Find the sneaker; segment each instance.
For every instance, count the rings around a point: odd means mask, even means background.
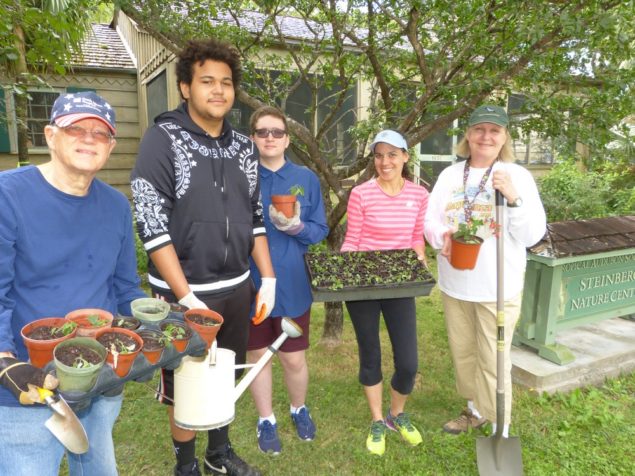
[[[237,476],[261,476],[261,474],[257,469],[250,466],[244,461],[234,452],[229,443],[214,451],[207,451],[204,462],[205,474]]]
[[[274,455],[280,454],[281,450],[281,443],[278,437],[277,430],[277,424],[273,424],[267,420],[264,420],[263,422],[257,425],[257,432],[258,444],[261,451],[265,453],[271,453]]]
[[[393,417],[389,411],[387,414],[385,422],[387,428],[393,431],[398,431],[404,440],[413,446],[419,445],[422,441],[421,435],[411,422],[408,414],[403,412]]]
[[[443,427],[443,431],[453,434],[458,434],[467,432],[471,429],[475,429],[479,428],[485,424],[487,420],[483,417],[478,418],[474,416],[470,409],[465,408],[461,413],[459,417],[448,422]]]
[[[181,467],[175,466],[174,471],[174,476],[201,476],[200,469],[199,470],[198,460],[195,459],[192,463]]]
[[[296,428],[297,434],[299,438],[306,441],[310,441],[315,438],[316,428],[314,423],[306,406],[304,406],[297,412],[291,414],[292,420]]]
[[[373,421],[366,442],[366,446],[368,451],[379,456],[383,455],[385,451],[385,437],[386,427],[383,420]]]

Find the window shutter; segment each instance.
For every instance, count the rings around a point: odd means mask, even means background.
[[[0,87],[0,153],[7,153],[11,152],[8,127],[6,115],[6,104],[5,99],[6,95],[4,89]]]

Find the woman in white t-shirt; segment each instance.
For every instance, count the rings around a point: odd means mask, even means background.
[[[438,284],[441,291],[450,348],[455,369],[457,392],[467,400],[467,406],[457,418],[446,423],[443,428],[448,433],[457,434],[482,426],[487,420],[496,425],[496,291],[497,287],[496,266],[496,252],[495,191],[499,190],[506,200],[503,235],[505,254],[504,258],[505,340],[505,421],[503,436],[507,437],[511,413],[511,372],[510,349],[514,329],[519,317],[526,259],[526,248],[541,240],[546,230],[546,218],[536,185],[530,173],[523,167],[516,164],[511,145],[511,137],[507,129],[509,119],[504,109],[498,106],[482,105],[471,114],[465,136],[457,147],[457,155],[466,159],[448,167],[440,175],[430,196],[424,227],[426,240],[436,249],[440,250],[438,258]],[[451,235],[457,230],[459,224],[479,219],[483,222],[477,234],[483,241],[475,267],[471,270],[460,270],[453,268],[449,261]]]

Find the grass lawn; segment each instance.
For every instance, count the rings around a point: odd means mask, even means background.
[[[323,322],[323,304],[314,304],[311,329],[311,348],[308,353],[311,380],[308,401],[318,432],[314,442],[303,442],[296,437],[288,413],[288,403],[279,364],[274,358],[274,406],[283,447],[282,453],[275,457],[263,454],[258,450],[255,433],[257,416],[249,391],[241,397],[236,408],[236,419],[231,426],[230,436],[236,453],[268,475],[477,475],[475,439],[481,432],[458,436],[444,434],[440,428],[446,421],[457,416],[465,403],[456,393],[438,291],[435,289],[430,297],[418,298],[417,305],[420,368],[416,386],[406,407],[424,437],[424,443],[414,448],[409,446],[395,433],[388,434],[386,454],[382,457],[369,456],[364,446],[370,422],[369,412],[357,376],[357,348],[351,324],[346,315],[342,343],[334,349],[319,344]],[[520,388],[515,388],[512,433],[520,437],[526,475],[619,475],[634,474],[635,460],[632,449],[635,438],[635,376],[631,375],[606,382],[603,386],[574,391],[566,395],[536,396]],[[152,390],[142,384],[132,382],[126,385],[124,406],[115,429],[115,441],[120,474],[124,476],[143,475],[171,475],[174,462],[165,409],[153,400]],[[388,338],[384,329],[382,338],[385,382],[390,381],[392,360]],[[202,460],[207,434],[200,434],[197,455]],[[388,402],[387,387],[384,402]]]

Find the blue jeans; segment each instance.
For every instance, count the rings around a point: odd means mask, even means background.
[[[60,464],[66,449],[43,424],[51,415],[51,410],[47,407],[36,404],[32,406],[9,407],[0,405],[0,475],[13,475],[17,476],[36,474],[40,476],[58,476]],[[117,472],[112,433],[112,429],[122,406],[123,394],[112,397],[101,396],[93,399],[89,407],[77,413],[88,435],[89,449],[87,453],[80,455],[67,452],[70,476],[117,476]]]

